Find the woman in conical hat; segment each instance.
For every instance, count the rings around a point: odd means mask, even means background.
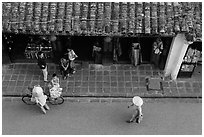
[[[128,109],[130,106],[135,106],[135,113],[133,114],[131,119],[126,122],[130,123],[133,122],[140,123],[143,117],[142,111],[142,107],[141,106],[143,105],[143,101],[141,97],[137,96],[135,96],[134,98],[133,96],[132,102],[133,102],[129,107],[128,105]]]
[[[142,106],[143,105],[143,101],[141,97],[137,96],[135,96],[135,98],[134,96],[132,100],[134,105],[138,106]]]

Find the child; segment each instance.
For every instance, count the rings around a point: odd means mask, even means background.
[[[134,106],[135,108],[135,113],[133,114],[131,119],[126,122],[130,123],[133,122],[140,123],[143,117],[142,110],[141,106],[143,105],[143,101],[142,98],[138,97],[140,96],[137,96],[133,97],[133,101],[132,99],[133,103],[129,106],[128,105],[128,109],[130,106]]]
[[[52,99],[56,98],[60,96],[62,92],[62,88],[60,88],[59,79],[55,73],[54,72],[53,77],[51,81],[51,84],[49,86],[50,90],[48,91],[50,91],[50,95]]]
[[[41,85],[36,85],[32,90],[32,96],[31,101],[36,102],[40,107],[44,114],[46,114],[46,110],[49,110],[49,107],[46,103],[47,96],[45,94],[44,96],[43,89],[39,86]]]

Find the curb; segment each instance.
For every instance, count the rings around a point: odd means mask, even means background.
[[[113,103],[130,103],[132,102],[132,98],[106,98],[96,97],[98,98],[92,97],[64,97],[64,100],[67,102],[71,102],[71,103],[75,102],[82,103]],[[160,102],[165,103],[169,102],[174,103],[178,102],[181,103],[185,102],[186,103],[202,103],[202,98],[149,98],[145,97],[144,99],[143,97],[144,102],[149,103]],[[11,97],[2,97],[2,101],[10,101],[12,102],[21,101],[21,97],[13,97],[9,96]]]

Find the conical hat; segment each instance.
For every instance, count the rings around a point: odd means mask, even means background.
[[[43,95],[43,89],[40,87],[34,87],[33,90],[33,94],[35,94],[35,96],[39,97]]]
[[[135,98],[134,96],[132,100],[133,102],[136,106],[142,106],[143,105],[143,101],[141,97],[137,96],[135,96]]]

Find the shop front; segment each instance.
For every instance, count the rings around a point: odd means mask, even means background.
[[[2,2],[2,28],[4,45],[5,53],[4,58],[5,62],[25,62],[27,63],[36,62],[37,57],[36,55],[39,51],[43,51],[48,62],[50,62],[58,64],[60,59],[67,50],[67,48],[71,48],[78,56],[77,61],[107,65],[116,63],[121,64],[129,64],[138,65],[143,63],[152,64],[156,64],[155,66],[160,69],[164,69],[165,67],[167,58],[172,45],[172,42],[179,32],[185,32],[190,34],[196,39],[202,37],[202,13],[202,3],[198,2],[113,2]],[[154,48],[154,43],[158,38],[161,39],[162,46]]]

